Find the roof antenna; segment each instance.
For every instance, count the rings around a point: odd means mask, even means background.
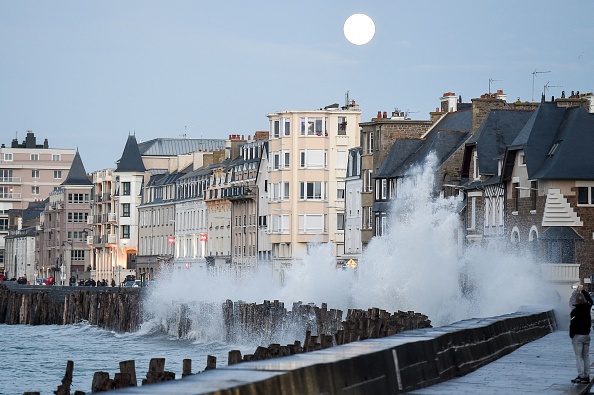
[[[532,102],[534,102],[534,84],[535,78],[537,75],[538,74],[545,73],[549,73],[552,71],[537,71],[537,69],[535,69],[532,73],[533,76],[532,81]]]
[[[347,90],[345,94],[345,106],[348,106],[349,104],[349,91]]]
[[[491,83],[496,81],[500,82],[503,80],[498,80],[491,78],[489,80],[489,88],[488,93],[491,94]]]
[[[549,85],[550,81],[546,83],[543,88],[543,95],[547,95],[546,94],[549,89],[549,88],[554,87],[563,87],[561,86],[555,86]]]

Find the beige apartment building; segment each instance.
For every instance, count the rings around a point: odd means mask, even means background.
[[[359,126],[361,113],[357,104],[353,101],[342,107],[336,104],[318,110],[304,111],[282,111],[266,115],[270,119],[268,207],[268,229],[272,251],[272,257],[275,270],[279,270],[282,266],[302,257],[308,252],[308,243],[315,242],[325,243],[330,242],[334,244],[334,254],[338,257],[344,253],[345,184],[348,150],[360,144]]]
[[[62,183],[67,176],[75,154],[75,149],[63,149],[49,148],[49,144],[46,138],[42,144],[37,144],[36,137],[32,131],[27,131],[25,139],[20,144],[17,138],[13,139],[9,148],[3,144],[0,148],[0,273],[4,273],[5,251],[5,238],[8,234],[9,226],[16,226],[16,224],[10,224],[8,213],[11,209],[25,210],[28,206],[29,202],[42,201],[48,197],[50,193]]]

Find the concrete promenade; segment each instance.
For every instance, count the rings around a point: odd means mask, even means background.
[[[570,380],[577,376],[574,354],[568,332],[559,330],[527,344],[507,355],[479,369],[464,376],[421,389],[412,391],[408,394],[423,395],[496,394],[549,394],[568,395],[587,394],[591,385],[581,384],[572,384]],[[591,349],[591,362],[594,358]],[[594,376],[594,369],[590,376]]]

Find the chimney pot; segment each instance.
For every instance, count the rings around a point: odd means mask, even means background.
[[[387,118],[387,112],[384,111],[383,114],[383,118]]]
[[[381,111],[378,111],[377,114],[377,118],[380,119],[381,119],[382,116]]]

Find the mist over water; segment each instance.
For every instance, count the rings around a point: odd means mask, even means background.
[[[398,186],[398,197],[393,200],[385,234],[372,240],[364,252],[356,269],[337,270],[332,245],[312,242],[309,253],[283,273],[281,282],[268,265],[261,265],[258,271],[241,275],[231,272],[215,274],[200,270],[184,270],[161,274],[157,285],[148,296],[144,306],[145,320],[142,331],[148,333],[155,331],[176,332],[179,318],[180,304],[186,304],[189,308],[188,315],[193,322],[189,336],[202,341],[224,341],[221,304],[226,300],[261,303],[265,300],[281,300],[290,311],[293,302],[313,303],[339,309],[377,307],[391,312],[412,310],[427,315],[435,327],[469,318],[493,316],[515,312],[525,305],[557,306],[558,296],[551,285],[541,280],[538,266],[530,256],[516,253],[505,241],[491,242],[486,246],[462,246],[462,224],[459,212],[464,204],[461,197],[440,198],[434,196],[436,159],[431,155],[424,165],[411,171],[411,175]],[[301,333],[289,334],[288,342],[303,337]]]

